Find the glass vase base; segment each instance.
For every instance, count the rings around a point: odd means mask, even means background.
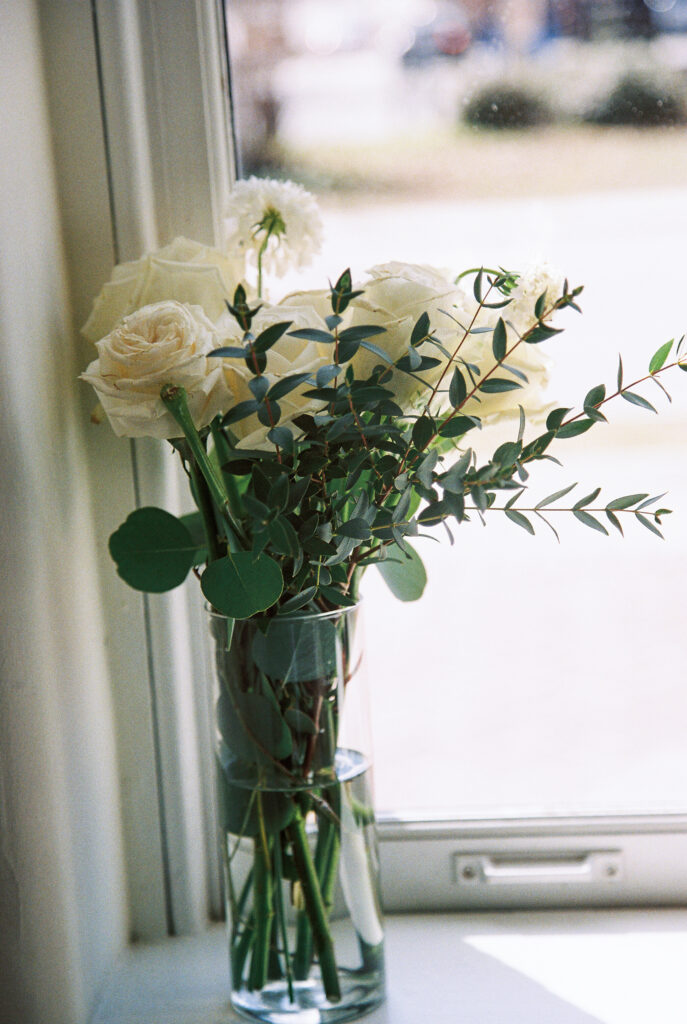
[[[258,992],[245,989],[232,992],[231,1003],[233,1008],[244,1017],[267,1024],[334,1024],[354,1020],[371,1011],[384,1001],[384,981],[378,974],[362,976],[340,971],[342,999],[334,1004],[328,1000],[318,979],[294,982],[292,989],[293,996],[292,1000],[286,983],[282,980],[266,986]]]

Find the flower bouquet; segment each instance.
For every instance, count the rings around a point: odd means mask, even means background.
[[[117,435],[166,438],[187,476],[195,511],[180,517],[160,508],[137,508],[109,539],[120,577],[139,590],[162,593],[195,574],[206,602],[216,668],[218,797],[223,828],[234,1006],[257,1020],[337,1020],[351,1019],[380,1001],[383,994],[383,933],[378,894],[377,864],[360,668],[359,594],[363,572],[374,565],[397,598],[411,601],[421,596],[426,576],[412,539],[439,526],[447,533],[498,512],[526,531],[566,510],[584,525],[604,533],[630,519],[658,534],[663,510],[649,494],[622,495],[600,505],[599,490],[562,505],[572,486],[533,501],[527,498],[530,469],[559,444],[604,422],[607,403],[617,397],[643,408],[654,408],[635,388],[676,366],[687,369],[680,342],[661,345],[640,380],[625,384],[621,361],[615,390],[593,385],[579,409],[541,407],[547,364],[540,347],[561,333],[557,314],[577,306],[581,291],[542,267],[521,275],[501,269],[474,268],[453,279],[429,267],[395,263],[374,267],[360,284],[347,269],[324,290],[296,292],[268,302],[264,280],[315,250],[321,231],[313,199],[295,184],[251,179],[235,186],[223,252],[183,239],[113,272],[84,330],[99,352],[84,374]],[[512,437],[480,461],[470,439],[503,417],[512,417]]]

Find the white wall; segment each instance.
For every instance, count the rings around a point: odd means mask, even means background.
[[[0,100],[4,114],[0,143],[0,492],[3,496],[0,535],[0,1021],[72,1024],[85,1019],[109,966],[127,939],[118,796],[115,778],[113,734],[83,434],[88,427],[75,379],[81,365],[72,321],[43,66],[38,4],[29,0],[5,0],[0,15]]]

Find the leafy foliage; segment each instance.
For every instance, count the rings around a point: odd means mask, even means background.
[[[518,438],[500,445],[481,466],[465,439],[483,424],[473,411],[482,396],[513,396],[513,408],[528,378],[508,361],[519,345],[541,344],[561,332],[549,324],[553,313],[569,307],[577,311],[580,289],[565,284],[559,296],[537,296],[528,328],[520,335],[511,327],[508,308],[518,275],[479,268],[471,272],[478,308],[500,311],[494,327],[463,326],[451,353],[434,336],[429,314],[423,312],[409,331],[407,349],[394,361],[370,340],[384,331],[380,326],[363,324],[342,329],[342,313],[356,295],[347,270],[331,288],[327,329],[293,328],[289,321],[271,325],[256,336],[250,331],[257,309],[249,309],[241,287],[228,307],[244,331],[243,345],[219,348],[212,357],[241,359],[250,374],[251,399],[239,402],[198,433],[188,415],[183,388],[163,388],[162,397],[185,435],[174,444],[189,475],[199,514],[183,523],[157,509],[142,510],[129,518],[110,540],[121,576],[139,589],[162,590],[177,585],[199,560],[199,523],[205,536],[206,565],[201,574],[201,587],[208,602],[228,616],[243,620],[263,611],[286,614],[298,610],[325,610],[354,604],[365,567],[376,564],[393,593],[403,601],[421,596],[426,575],[411,540],[439,524],[448,530],[473,518],[499,510],[514,524],[533,535],[533,520],[542,520],[556,533],[548,515],[565,510],[588,529],[608,533],[599,515],[622,533],[621,519],[630,517],[659,536],[660,514],[645,512],[651,500],[644,494],[614,499],[597,509],[598,489],[564,509],[556,503],[573,488],[567,487],[526,508],[522,502],[531,463],[553,458],[549,450],[558,442],[576,437],[606,421],[605,405],[617,396],[643,409],[656,410],[636,389],[647,380],[662,387],[657,377],[672,366],[686,368],[680,342],[669,365],[673,342],[662,345],[651,359],[647,376],[625,385],[621,359],[614,393],[601,383],[588,390],[579,412],[565,406],[549,412],[544,432],[525,442],[526,416],[520,406]],[[313,372],[287,374],[273,383],[266,374],[266,352],[289,335],[330,348],[332,359]],[[231,426],[253,414],[268,430],[264,448],[240,448]],[[399,408],[392,382],[398,373],[413,379],[421,396],[412,410]],[[293,391],[313,400],[315,409],[283,423],[280,401]],[[462,359],[464,341],[476,332],[484,333],[484,352],[492,361],[479,367]],[[358,377],[352,361],[362,348],[375,356],[371,372]],[[442,352],[444,369],[429,380],[424,376],[440,362],[418,351],[427,341]]]

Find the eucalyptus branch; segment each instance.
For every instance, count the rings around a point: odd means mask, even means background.
[[[479,301],[477,309],[472,318],[467,328],[463,328],[463,336],[442,371],[441,375],[430,396],[425,406],[425,413],[430,415],[430,405],[438,392],[444,379],[450,368],[455,362],[459,352],[466,340],[470,335],[481,313],[487,304],[487,300],[496,283],[488,278],[489,282],[489,287],[483,298]]]
[[[677,359],[671,363],[663,365],[653,372],[650,372],[630,383],[620,387],[614,392],[604,397],[602,400],[590,407],[596,410],[610,401],[629,392],[631,393],[633,389],[649,380],[654,380],[659,383],[657,379],[659,375],[676,367],[687,371],[687,356],[682,359]],[[589,414],[584,410],[562,421],[561,426],[566,426],[571,423],[575,422]]]

